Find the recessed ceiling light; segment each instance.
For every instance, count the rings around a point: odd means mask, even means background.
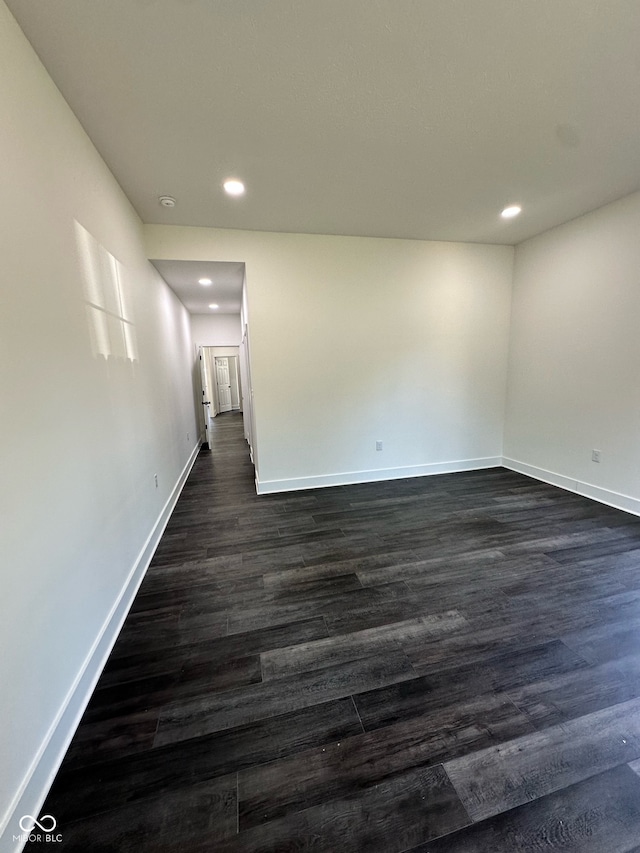
[[[212,280],[208,278],[200,278],[198,283],[204,286],[207,286],[212,284]]]
[[[245,187],[243,183],[239,180],[235,179],[229,179],[223,182],[224,190],[230,195],[235,196],[239,196],[245,193]]]
[[[209,304],[209,308],[214,310],[219,308],[219,305],[214,303],[215,304]]]
[[[522,209],[519,205],[511,205],[503,209],[501,213],[501,217],[507,219],[513,218],[520,214]]]
[[[176,199],[170,196],[161,196],[157,199],[160,205],[166,208],[171,208],[175,207],[176,203]]]

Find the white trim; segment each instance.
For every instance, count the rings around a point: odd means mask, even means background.
[[[504,467],[575,493],[620,510],[636,515],[640,515],[640,499],[587,483],[509,458],[503,456],[503,463]]]
[[[258,495],[262,494],[330,487],[334,486],[383,481],[483,469],[502,466],[502,456],[475,459],[433,463],[411,466],[329,474],[287,479],[261,481],[256,474],[256,488]]]
[[[171,515],[200,450],[199,442],[194,448],[171,493],[160,513],[109,613],[64,700],[5,815],[0,831],[0,851],[8,853],[19,853],[24,844],[13,841],[13,836],[21,833],[18,824],[19,818],[24,814],[38,815],[61,764],[113,647]]]

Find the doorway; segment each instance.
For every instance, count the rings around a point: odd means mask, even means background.
[[[216,381],[217,404],[216,408],[219,413],[241,409],[241,399],[238,363],[238,356],[214,356],[214,373]]]
[[[215,417],[221,413],[232,411],[243,411],[243,404],[241,376],[239,357],[239,347],[201,346],[200,351],[203,373],[203,392],[205,399],[209,401],[211,417]]]

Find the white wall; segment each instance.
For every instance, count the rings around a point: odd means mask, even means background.
[[[197,437],[192,383],[193,357],[188,314],[145,258],[139,220],[5,7],[0,1],[0,185],[3,189],[0,210],[0,429],[2,433],[0,509],[0,850],[12,849],[22,813],[38,814],[39,805],[151,552],[168,501],[191,458]],[[98,354],[91,330],[87,290],[76,240],[77,221],[115,258],[134,334],[135,361],[127,360],[117,319],[106,320],[107,343],[115,354],[108,359]]]
[[[220,346],[239,347],[242,338],[240,314],[200,315],[191,315],[192,337],[196,346]]]
[[[265,491],[426,473],[495,464],[501,462],[513,249],[506,247],[153,226],[146,226],[147,251],[154,258],[245,261],[251,338],[251,364],[260,490]],[[375,452],[376,439],[384,441],[384,451]]]
[[[640,193],[636,193],[519,245],[516,256],[504,453],[510,466],[621,507],[640,513]],[[592,449],[602,450],[601,463],[592,462]]]

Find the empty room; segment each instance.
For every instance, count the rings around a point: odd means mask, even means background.
[[[640,841],[640,4],[635,0],[111,0],[0,0],[0,346],[2,449],[0,502],[0,851],[307,853],[639,853]]]

